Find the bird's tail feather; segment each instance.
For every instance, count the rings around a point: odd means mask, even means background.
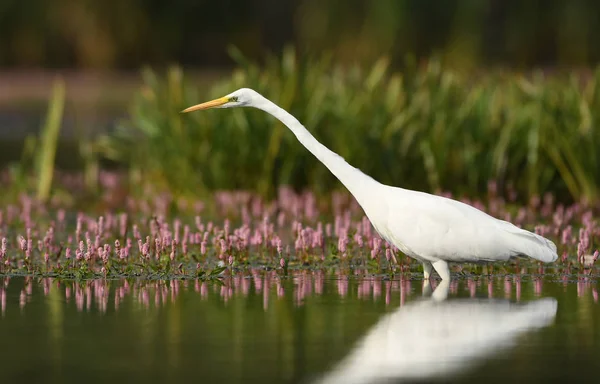
[[[544,237],[517,227],[507,222],[508,226],[504,229],[511,235],[515,253],[533,258],[540,261],[548,263],[556,261],[558,259],[557,248],[553,242]]]

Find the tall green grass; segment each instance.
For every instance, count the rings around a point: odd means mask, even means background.
[[[352,164],[384,183],[428,191],[448,190],[460,194],[474,195],[485,192],[489,179],[513,187],[523,198],[551,190],[563,198],[597,198],[600,178],[600,67],[585,79],[576,74],[548,76],[544,74],[490,73],[472,76],[447,69],[434,59],[423,66],[407,64],[402,72],[391,71],[387,58],[381,58],[369,68],[338,66],[328,57],[298,57],[293,49],[287,49],[280,58],[271,57],[262,66],[248,61],[236,51],[231,51],[239,66],[230,76],[209,89],[198,89],[186,82],[180,69],[171,68],[164,79],[149,70],[144,71],[145,85],[132,104],[130,117],[105,141],[105,152],[109,157],[128,164],[136,180],[157,183],[175,191],[196,193],[203,190],[244,188],[270,194],[278,184],[289,184],[298,188],[308,187],[321,192],[342,186],[296,140],[278,121],[261,111],[252,109],[212,110],[186,115],[178,113],[184,107],[226,94],[240,87],[254,88],[296,116],[317,138]]]
[[[45,123],[40,133],[39,150],[36,157],[37,198],[41,201],[46,201],[50,196],[55,165],[55,159],[59,135],[62,124],[62,119],[65,101],[65,85],[63,80],[59,78],[55,81],[49,105]]]

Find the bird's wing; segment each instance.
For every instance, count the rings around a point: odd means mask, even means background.
[[[518,255],[528,256],[544,262],[554,262],[558,258],[556,245],[551,241],[535,233],[517,227],[511,223],[501,220],[497,220],[497,226],[504,232],[504,236],[508,239],[507,246],[510,246],[512,251]]]
[[[509,233],[537,243],[540,245],[549,247],[551,249],[555,252],[557,251],[557,247],[553,242],[549,240],[544,237],[532,232],[524,230],[520,228],[509,222],[501,220],[496,220],[498,221],[497,225],[504,230]]]
[[[450,199],[438,196],[421,193],[415,193],[402,200],[392,200],[388,216],[389,236],[400,249],[406,248],[410,253],[427,258],[442,259],[449,261],[492,261],[505,260],[520,253],[512,246],[510,233],[505,226],[497,219],[469,205]]]

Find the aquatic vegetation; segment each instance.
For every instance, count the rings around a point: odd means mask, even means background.
[[[101,141],[104,155],[128,167],[135,186],[146,182],[164,186],[175,193],[237,189],[252,190],[264,196],[274,196],[278,185],[289,185],[323,194],[341,186],[332,175],[305,151],[278,121],[257,111],[242,109],[225,113],[219,111],[183,116],[178,112],[199,100],[210,99],[242,87],[255,89],[297,117],[317,139],[367,174],[386,184],[427,191],[449,191],[457,195],[478,196],[485,192],[487,180],[497,180],[501,186],[512,188],[521,202],[527,201],[530,196],[552,190],[561,201],[597,200],[600,173],[598,115],[600,108],[600,68],[589,74],[549,75],[539,70],[531,74],[486,72],[475,75],[454,71],[433,58],[421,67],[408,61],[401,71],[392,71],[388,58],[382,58],[369,67],[335,65],[328,57],[296,56],[294,49],[287,49],[281,58],[270,58],[263,66],[251,62],[232,50],[239,65],[232,75],[207,90],[194,87],[179,68],[171,68],[164,79],[148,69],[143,72],[145,83],[132,104],[129,117],[111,134]]]
[[[334,193],[327,199],[318,199],[311,191],[298,194],[282,186],[276,199],[266,200],[248,191],[216,192],[210,200],[192,200],[165,194],[146,194],[144,198],[125,197],[121,211],[107,210],[95,213],[90,209],[77,212],[64,207],[60,201],[45,204],[23,195],[18,203],[5,205],[0,211],[0,274],[12,276],[18,275],[49,276],[78,279],[136,277],[146,279],[212,279],[257,267],[271,269],[284,276],[292,270],[336,270],[348,275],[402,275],[409,278],[422,267],[380,239],[352,197],[344,193]],[[553,240],[558,245],[560,258],[556,263],[547,265],[519,260],[504,264],[453,266],[453,272],[464,276],[519,273],[538,275],[550,274],[571,280],[573,275],[595,276],[600,226],[594,215],[594,207],[581,203],[569,205],[556,204],[552,195],[532,198],[527,206],[518,206],[499,197],[495,182],[489,184],[489,198],[485,201],[465,201],[491,214],[532,230]],[[105,199],[110,200],[118,187],[106,191]]]

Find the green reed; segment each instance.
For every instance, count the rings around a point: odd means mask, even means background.
[[[485,192],[488,181],[493,180],[516,191],[523,198],[551,190],[562,198],[597,199],[600,176],[600,130],[598,126],[600,106],[600,66],[588,77],[573,73],[548,76],[540,71],[529,74],[494,72],[473,75],[452,70],[433,58],[423,67],[406,62],[403,71],[393,71],[387,58],[382,58],[369,67],[337,65],[328,55],[300,57],[289,47],[281,57],[271,57],[262,65],[250,62],[234,49],[230,52],[239,65],[231,75],[208,89],[197,89],[185,79],[181,70],[173,67],[163,79],[150,70],[143,70],[145,84],[132,103],[130,115],[104,143],[104,154],[129,166],[135,181],[143,180],[181,192],[243,188],[269,195],[281,184],[310,188],[320,193],[341,186],[328,171],[315,160],[278,121],[261,111],[252,109],[214,110],[185,115],[178,113],[184,107],[226,94],[240,87],[254,88],[296,116],[317,138],[352,164],[382,182],[427,191],[445,190],[460,194],[478,195]]]
[[[59,135],[62,124],[62,119],[65,101],[65,85],[63,80],[59,78],[55,81],[49,105],[45,123],[41,131],[39,143],[39,150],[36,157],[37,198],[42,201],[46,201],[50,196],[54,171],[54,165]]]

